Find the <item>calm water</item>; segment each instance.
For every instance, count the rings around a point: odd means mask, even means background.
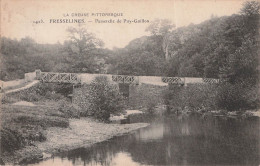
[[[255,118],[245,119],[220,118],[212,117],[202,118],[198,116],[192,116],[187,118],[170,117],[155,121],[149,127],[141,129],[131,134],[113,138],[107,141],[94,145],[89,148],[80,148],[60,155],[37,164],[41,165],[100,165],[117,165],[122,166],[129,165],[133,166],[146,165],[259,165],[259,119]]]

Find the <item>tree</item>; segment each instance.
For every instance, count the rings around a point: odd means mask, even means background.
[[[168,33],[171,32],[171,31],[175,26],[170,20],[166,19],[155,19],[146,29],[146,31],[150,32],[153,35],[159,36],[158,35],[164,36]]]
[[[259,15],[260,5],[259,1],[248,1],[244,3],[243,6],[243,7],[240,11],[240,12],[242,15],[251,16]]]
[[[99,48],[100,48],[105,44],[100,39],[96,38],[94,34],[89,32],[88,31],[82,24],[79,24],[78,27],[71,27],[67,29],[67,30],[69,34],[69,41],[65,42],[66,47],[66,51],[68,51],[70,55],[73,54],[77,56],[73,56],[72,61],[71,72],[87,72],[92,73],[99,72],[99,68],[97,60],[94,56],[94,52]]]
[[[71,46],[71,50],[72,52],[82,56],[85,55],[90,52],[90,51],[99,47],[102,47],[104,44],[100,39],[96,38],[94,34],[87,31],[87,30],[84,26],[83,28],[83,24],[79,24],[78,27],[69,27],[67,30],[68,34],[69,32],[69,37]]]
[[[153,36],[159,37],[161,36],[163,38],[162,47],[165,54],[165,59],[168,59],[169,57],[168,49],[170,40],[170,36],[169,34],[175,26],[170,20],[166,19],[155,19],[146,29],[146,31],[150,32]]]

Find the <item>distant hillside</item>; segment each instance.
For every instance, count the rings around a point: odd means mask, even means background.
[[[192,24],[188,26],[176,29],[164,35],[154,35],[141,37],[132,41],[123,49],[113,51],[116,56],[112,62],[113,66],[110,72],[114,73],[140,75],[160,75],[175,76],[198,77],[223,78],[229,78],[233,81],[247,79],[253,79],[257,78],[258,54],[257,45],[259,18],[259,12],[254,12],[250,14],[241,12],[241,14],[235,14],[231,16],[219,17],[213,17],[206,21],[196,25]],[[165,45],[167,45],[167,58],[166,56]]]

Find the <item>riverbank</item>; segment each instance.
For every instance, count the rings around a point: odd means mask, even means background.
[[[27,146],[24,148],[15,152],[12,156],[2,156],[5,163],[12,163],[10,164],[17,163],[21,164],[24,163],[29,163],[35,161],[44,159],[52,156],[53,154],[74,149],[81,147],[85,147],[90,146],[96,143],[104,141],[113,137],[117,136],[148,126],[148,123],[120,124],[107,124],[99,122],[89,118],[83,118],[79,119],[69,119],[69,127],[67,128],[51,127],[44,131],[44,135],[47,137],[46,141],[42,142],[37,142],[32,146]]]
[[[47,140],[44,142],[40,142],[36,145],[42,152],[49,153],[55,153],[72,149],[84,146],[88,146],[98,142],[101,142],[113,137],[128,133],[134,130],[148,126],[148,123],[121,124],[110,124],[102,123],[90,118],[83,118],[79,119],[70,119],[70,128],[62,129],[55,127],[50,128],[46,130],[46,134]]]

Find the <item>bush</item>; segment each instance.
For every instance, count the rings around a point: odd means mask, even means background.
[[[183,111],[185,107],[190,111],[198,111],[205,112],[215,110],[238,111],[240,110],[255,109],[259,106],[258,90],[257,86],[250,86],[250,84],[244,83],[239,83],[233,84],[226,82],[225,83],[215,84],[216,85],[211,84],[205,85],[191,85],[184,87],[170,86],[168,91],[166,91],[164,97],[165,103],[168,107],[168,111],[174,112],[179,111]]]
[[[75,108],[72,104],[67,102],[62,102],[64,103],[61,103],[58,109],[64,116],[64,117],[69,118],[78,118],[80,117],[80,113],[79,109]]]
[[[250,109],[255,109],[257,108],[259,103],[258,94],[258,90],[257,86],[251,86],[248,84],[238,83],[234,84],[226,83],[222,83],[218,88],[216,98],[216,103],[219,109],[224,109],[230,111],[234,111]]]
[[[145,108],[146,108],[146,112],[150,114],[154,114],[156,110],[155,109],[155,108],[157,104],[156,100],[150,97],[148,97],[147,102]]]
[[[69,120],[61,117],[47,116],[41,116],[25,115],[21,115],[14,119],[13,120],[14,123],[18,123],[30,125],[36,126],[40,126],[44,128],[51,127],[61,127],[65,128],[69,126]]]
[[[20,148],[24,145],[24,140],[22,136],[19,132],[6,128],[4,128],[0,130],[0,135],[1,153],[6,152],[12,152]]]
[[[88,90],[89,95],[88,100],[89,104],[89,108],[86,110],[85,115],[89,114],[102,121],[107,122],[109,121],[110,115],[110,114],[117,115],[121,113],[122,113],[124,106],[124,99],[122,95],[120,93],[118,87],[108,82],[107,77],[101,76],[100,77],[96,77],[94,81],[89,85],[89,92]]]
[[[168,90],[166,91],[165,92],[164,99],[165,103],[168,107],[172,111],[184,110],[184,108],[191,110],[211,109],[215,109],[216,107],[215,101],[216,93],[216,85],[211,84],[213,85],[208,84],[210,85],[190,85],[186,87],[182,87],[178,86],[170,85]]]
[[[1,153],[7,152],[11,152],[11,153],[27,145],[32,145],[35,141],[39,141],[42,142],[46,140],[46,138],[41,129],[41,128],[35,126],[29,125],[25,126],[21,126],[13,128],[5,127],[0,130],[0,137]]]
[[[23,147],[23,146],[30,145],[28,146],[34,145],[37,140],[41,142],[46,140],[45,131],[43,131],[49,127],[63,127],[61,128],[69,127],[69,120],[65,117],[65,113],[61,113],[57,108],[49,107],[36,106],[32,107],[21,106],[11,105],[3,105],[1,116],[1,128],[0,132],[1,146],[1,152],[12,152]]]
[[[4,94],[0,94],[2,95],[1,98],[2,98],[1,101],[2,104],[9,104],[14,103],[20,101],[18,98],[8,95]]]
[[[8,103],[13,103],[21,100],[31,102],[43,101],[50,100],[57,101],[65,99],[69,96],[68,95],[72,93],[72,85],[63,84],[49,83],[39,83],[37,85],[27,89],[21,91],[8,94],[4,95],[3,98],[2,102],[3,104]]]

